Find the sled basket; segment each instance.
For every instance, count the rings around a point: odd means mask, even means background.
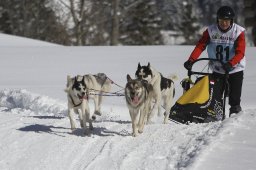
[[[225,100],[227,85],[227,78],[228,74],[224,74],[223,77],[217,76],[213,73],[195,72],[189,69],[188,73],[189,79],[193,74],[202,75],[191,88],[187,88],[185,93],[179,98],[171,109],[169,119],[185,124],[193,123],[206,123],[210,122],[223,120],[225,117]],[[220,62],[219,60],[207,58],[203,58],[196,60],[193,64],[199,61],[204,60],[208,60],[212,62]]]

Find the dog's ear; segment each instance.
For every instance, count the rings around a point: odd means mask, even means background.
[[[75,82],[81,82],[82,81],[83,83],[84,79],[84,76],[80,75],[77,75],[75,78]]]
[[[66,88],[64,90],[67,94],[70,89],[70,85],[72,84],[72,79],[70,75],[67,75],[67,81]]]
[[[141,68],[140,61],[138,64],[138,69],[140,69]]]
[[[67,75],[67,82],[70,82],[71,80],[71,76],[69,75]]]
[[[150,68],[150,62],[148,62],[148,66],[146,67]]]
[[[68,87],[64,89],[64,92],[68,93],[68,92],[70,88]]]
[[[80,75],[78,75],[73,78],[75,79],[74,83],[78,83],[78,76]]]
[[[67,88],[70,84],[72,80],[70,75],[67,75],[67,82],[66,86]]]
[[[130,82],[132,80],[129,74],[127,74],[127,81]]]

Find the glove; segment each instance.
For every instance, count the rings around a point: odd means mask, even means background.
[[[193,62],[191,60],[187,60],[184,64],[184,66],[187,70],[191,70],[192,68]]]
[[[228,62],[223,65],[223,69],[227,72],[231,71],[232,70],[232,66],[230,62]]]

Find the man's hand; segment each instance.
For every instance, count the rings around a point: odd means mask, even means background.
[[[187,70],[191,70],[192,68],[193,62],[191,60],[187,60],[184,64],[184,66]]]
[[[227,72],[231,71],[232,70],[232,66],[230,62],[228,62],[223,65],[223,69]]]

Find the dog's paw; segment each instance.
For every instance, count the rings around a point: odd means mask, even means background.
[[[138,136],[138,134],[136,133],[132,133],[133,138],[134,137]]]
[[[97,111],[95,111],[94,114],[100,116],[102,115],[101,112]]]
[[[168,123],[169,119],[169,115],[165,115],[163,123],[166,124]]]
[[[77,128],[71,128],[71,133],[74,133],[76,129]]]
[[[168,124],[168,119],[164,119],[163,124]]]
[[[143,133],[143,130],[138,130],[138,133]]]
[[[132,137],[136,137],[138,135],[136,134],[132,134]]]
[[[151,120],[147,120],[145,124],[147,125],[152,124],[156,123],[155,122]]]
[[[94,115],[92,115],[92,119],[93,121],[96,120],[96,116]]]
[[[159,111],[157,115],[159,116],[157,117],[159,117],[163,116],[162,115],[161,111],[160,113]]]

